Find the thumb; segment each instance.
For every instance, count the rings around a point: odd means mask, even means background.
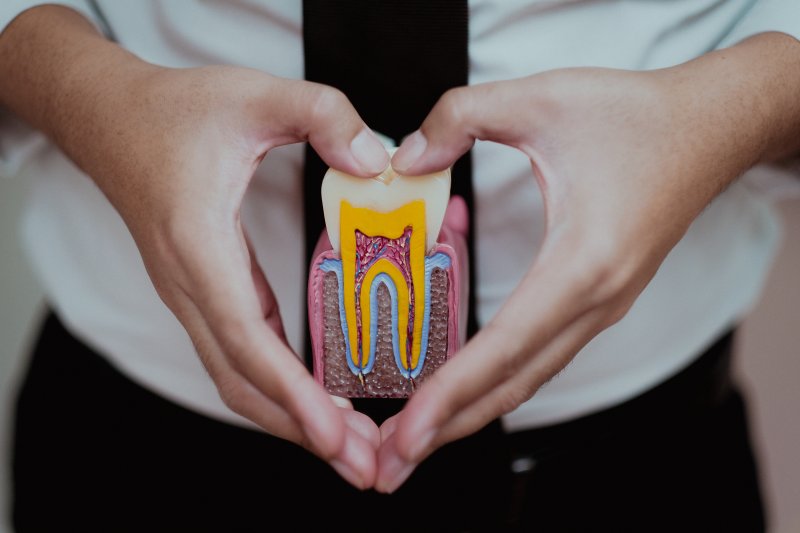
[[[363,177],[371,177],[380,174],[388,166],[390,159],[388,152],[376,135],[362,120],[347,97],[341,91],[326,85],[311,82],[294,80],[284,80],[283,97],[278,100],[273,108],[273,118],[279,118],[283,131],[291,133],[276,136],[281,140],[275,144],[283,144],[305,140],[309,142],[320,156],[329,166],[350,174]]]
[[[510,82],[497,82],[451,89],[440,98],[418,130],[407,137],[392,158],[392,167],[400,173],[407,175],[421,175],[447,168],[472,147],[476,139],[491,140],[516,147],[523,132],[519,131],[522,124],[517,108],[518,98],[521,87]]]

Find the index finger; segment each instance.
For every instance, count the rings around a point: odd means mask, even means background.
[[[192,236],[182,239],[179,253],[188,279],[184,281],[183,292],[194,304],[233,367],[263,394],[285,408],[298,422],[318,453],[326,459],[336,456],[344,445],[345,425],[341,414],[326,392],[316,383],[296,356],[268,324],[250,272],[250,257],[233,223],[233,227],[213,229],[214,235],[192,231]]]
[[[403,411],[395,433],[398,451],[409,461],[417,462],[426,454],[439,429],[474,402],[486,397],[503,384],[517,376],[526,364],[557,338],[559,334],[595,308],[596,304],[588,295],[586,275],[579,267],[583,265],[566,246],[561,252],[549,254],[545,261],[537,261],[494,319],[484,328],[451,360],[434,374],[409,401]],[[560,360],[541,360],[538,370],[540,385],[560,370],[566,362]],[[499,412],[517,406],[505,405],[513,400],[519,403],[527,398],[513,398],[491,407]]]

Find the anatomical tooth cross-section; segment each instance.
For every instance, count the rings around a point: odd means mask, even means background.
[[[453,241],[459,237],[441,229],[449,196],[450,170],[424,176],[405,177],[397,174],[390,168],[374,179],[357,178],[330,169],[323,180],[322,193],[327,231],[321,238],[311,267],[309,281],[309,318],[314,356],[314,375],[331,394],[348,397],[400,398],[407,396],[434,371],[453,355],[463,341],[466,298],[466,260],[464,247]]]

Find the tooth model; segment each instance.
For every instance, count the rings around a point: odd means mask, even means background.
[[[450,171],[411,177],[399,175],[391,167],[373,179],[358,178],[330,169],[322,182],[322,198],[327,231],[321,237],[310,269],[308,299],[315,377],[331,394],[347,397],[398,398],[406,397],[437,368],[453,355],[463,341],[466,312],[466,256],[462,238],[445,229],[440,232],[449,198]]]

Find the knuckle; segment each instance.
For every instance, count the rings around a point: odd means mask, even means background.
[[[586,311],[593,310],[601,315],[600,324],[604,329],[620,321],[627,313],[646,284],[642,282],[642,278],[637,257],[615,244],[601,241],[585,248],[580,261],[575,265],[578,269],[575,276],[576,281],[575,285],[580,297],[585,303]]]
[[[465,122],[470,108],[470,91],[465,87],[458,87],[449,90],[444,93],[440,100],[439,104],[441,112],[448,121],[458,124]]]
[[[181,245],[187,241],[188,233],[188,229],[184,217],[178,216],[176,210],[174,210],[166,216],[161,225],[162,229],[161,239],[159,239],[162,248],[161,250],[163,254],[174,253],[177,247]]]
[[[180,308],[177,296],[179,291],[172,280],[161,273],[163,269],[158,266],[151,266],[145,261],[146,270],[148,271],[150,280],[156,293],[162,301],[178,318],[180,314]]]
[[[311,113],[311,123],[327,122],[334,118],[340,113],[342,109],[349,106],[349,101],[343,92],[335,88],[324,85],[318,85],[312,98],[310,107]]]
[[[159,224],[160,230],[156,233],[154,241],[154,250],[158,259],[172,271],[184,270],[189,260],[196,252],[195,244],[199,221],[195,220],[195,224],[190,223],[186,212],[176,206],[172,208]]]
[[[224,405],[237,414],[243,415],[245,402],[243,394],[240,387],[240,383],[232,376],[223,377],[217,375],[215,382],[219,395]]]
[[[497,343],[498,346],[503,346],[502,351],[498,351],[490,355],[497,360],[498,367],[502,370],[502,378],[506,380],[510,379],[517,375],[521,370],[524,364],[526,355],[530,350],[525,340],[528,332],[504,327],[495,321],[492,321],[484,327],[486,334],[493,338],[502,339],[502,343]]]
[[[496,413],[497,416],[507,414],[514,410],[530,398],[531,395],[524,390],[518,387],[509,387],[500,394],[498,399],[497,406],[499,413]]]
[[[605,327],[609,327],[619,322],[627,313],[631,306],[629,305],[618,305],[613,307],[608,315],[608,319],[604,325]]]
[[[235,318],[223,318],[220,322],[220,326],[221,338],[220,342],[225,353],[230,359],[235,366],[239,366],[246,357],[249,352],[250,345],[248,341],[248,326],[242,321]]]
[[[617,296],[606,303],[604,310],[604,319],[601,325],[603,329],[610,327],[623,319],[631,308],[635,300],[635,296],[631,294],[631,291],[621,291]]]
[[[501,364],[503,371],[503,377],[507,380],[511,379],[519,373],[522,367],[520,359],[513,351],[509,351],[501,360]]]
[[[579,269],[575,274],[576,282],[576,287],[590,307],[595,307],[605,305],[617,300],[620,294],[625,292],[630,283],[631,277],[630,269],[623,253],[619,252],[614,244],[607,241],[598,240],[585,247],[580,259],[575,266]]]

